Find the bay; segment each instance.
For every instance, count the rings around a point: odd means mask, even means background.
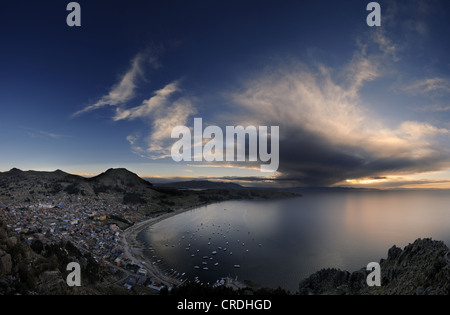
[[[388,249],[394,245],[403,247],[419,238],[430,238],[450,244],[450,194],[446,191],[357,191],[344,192],[310,193],[298,198],[263,201],[229,201],[211,205],[184,212],[150,226],[140,237],[155,251],[150,255],[161,263],[161,268],[179,275],[186,279],[210,284],[224,277],[230,277],[262,286],[273,288],[280,287],[295,293],[301,280],[320,269],[331,267],[354,271],[386,257]]]

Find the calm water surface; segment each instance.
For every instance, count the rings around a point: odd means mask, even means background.
[[[364,267],[370,262],[386,257],[388,249],[394,245],[403,247],[419,238],[432,238],[450,244],[450,194],[446,192],[426,192],[399,191],[393,192],[354,192],[314,193],[291,199],[264,201],[230,201],[207,206],[179,214],[149,227],[141,236],[154,251],[150,256],[155,255],[165,269],[173,269],[193,281],[197,276],[199,281],[212,283],[224,276],[236,277],[240,280],[247,280],[260,285],[275,288],[279,286],[293,293],[297,291],[299,282],[310,274],[323,268],[332,267],[353,271]]]

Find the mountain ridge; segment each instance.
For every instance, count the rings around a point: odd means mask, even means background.
[[[209,189],[191,190],[186,190],[169,187],[154,186],[153,184],[124,168],[110,169],[93,177],[85,177],[74,175],[58,170],[52,172],[34,171],[22,171],[18,169],[12,169],[6,172],[0,172],[0,200],[7,205],[15,205],[21,207],[42,203],[55,205],[62,204],[69,204],[92,203],[98,201],[112,205],[122,206],[128,209],[125,215],[127,219],[134,222],[155,214],[174,211],[179,209],[195,207],[217,202],[229,200],[240,200],[245,199],[249,200],[283,198],[298,196],[297,194],[272,190],[244,189],[238,184],[225,183],[226,187],[217,187]]]
[[[32,202],[33,200],[40,201],[48,199],[61,200],[68,200],[69,203],[76,200],[73,198],[94,199],[103,199],[120,203],[128,204],[152,204],[152,199],[160,194],[154,189],[152,184],[133,173],[123,168],[119,169],[110,169],[94,177],[88,178],[77,175],[70,174],[60,170],[50,172],[46,171],[24,171],[14,168],[9,171],[4,172],[0,172],[0,199],[6,204],[15,203],[18,201]]]
[[[165,183],[155,184],[155,186],[160,187],[167,187],[179,189],[246,189],[246,188],[236,183],[228,182],[215,181],[203,180],[191,180],[187,181],[181,181]]]

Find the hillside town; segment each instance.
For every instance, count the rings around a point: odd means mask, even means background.
[[[61,241],[69,241],[79,249],[90,253],[99,264],[110,268],[111,274],[116,276],[116,281],[127,289],[131,289],[135,285],[143,285],[156,291],[162,290],[163,286],[160,282],[147,276],[147,271],[124,255],[124,245],[121,238],[123,230],[133,224],[121,218],[122,213],[127,210],[128,206],[111,201],[80,198],[79,202],[69,203],[69,198],[49,199],[33,202],[19,202],[9,205],[0,202],[0,212],[9,229],[23,236],[29,244],[37,240],[45,244],[57,244]]]
[[[155,294],[168,291],[184,283],[183,274],[176,273],[159,258],[151,247],[141,242],[138,234],[150,224],[189,209],[212,203],[229,200],[283,198],[296,196],[296,194],[275,190],[245,189],[235,184],[231,187],[213,183],[209,184],[213,189],[189,189],[166,187],[157,187],[126,169],[110,169],[100,175],[88,178],[69,174],[59,170],[52,172],[11,170],[7,172],[0,172],[0,221],[4,222],[8,231],[15,233],[31,247],[35,245],[52,247],[61,243],[70,244],[84,254],[90,255],[98,265],[104,267],[106,278],[103,285],[109,287],[113,286],[133,292]],[[8,266],[10,259],[4,258]]]

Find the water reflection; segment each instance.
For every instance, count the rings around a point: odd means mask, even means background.
[[[242,280],[246,279],[265,286],[274,287],[280,286],[295,292],[301,279],[322,268],[335,267],[352,271],[366,266],[369,261],[377,261],[385,257],[389,248],[395,244],[402,247],[418,238],[432,237],[449,243],[450,196],[443,192],[347,192],[342,193],[311,194],[299,198],[273,201],[230,201],[189,211],[160,222],[149,229],[146,233],[147,242],[155,251],[151,254],[159,257],[166,267],[176,269],[192,281],[196,276],[203,282],[212,282],[224,276],[237,277]]]

